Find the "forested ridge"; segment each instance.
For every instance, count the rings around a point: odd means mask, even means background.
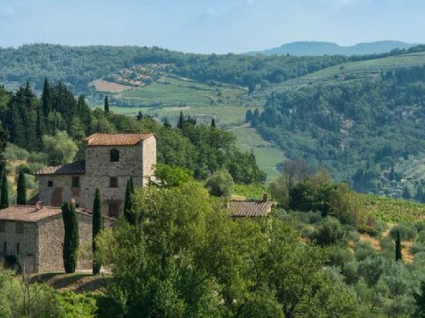
[[[170,64],[170,70],[181,76],[203,81],[218,81],[246,86],[260,84],[261,80],[267,80],[272,83],[280,82],[292,78],[302,76],[321,69],[347,61],[347,58],[341,56],[307,57],[283,56],[259,57],[232,54],[220,55],[213,54],[207,55],[184,53],[171,51],[155,47],[150,48],[130,46],[123,47],[101,46],[73,47],[47,44],[34,44],[30,45],[24,45],[18,48],[0,48],[0,82],[5,84],[13,82],[21,84],[26,81],[32,82],[38,90],[42,89],[44,78],[49,77],[52,82],[61,81],[74,91],[81,93],[87,91],[90,82],[122,69],[141,64],[154,63]]]
[[[390,181],[403,179],[394,168],[401,158],[415,157],[423,152],[423,142],[425,135],[423,128],[425,117],[425,68],[421,66],[400,69],[383,73],[374,78],[352,79],[345,77],[322,83],[306,86],[302,88],[282,93],[272,93],[267,101],[264,112],[255,114],[248,114],[251,125],[257,128],[264,138],[274,141],[284,150],[287,157],[292,159],[303,158],[314,165],[322,165],[331,171],[336,178],[350,183],[358,190],[378,193],[384,186],[380,177],[387,171],[386,178]]]

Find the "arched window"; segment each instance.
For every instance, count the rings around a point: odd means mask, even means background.
[[[113,162],[118,162],[119,160],[119,151],[116,149],[112,149],[110,152],[110,161]]]

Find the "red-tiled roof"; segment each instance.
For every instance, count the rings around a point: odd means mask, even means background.
[[[64,175],[81,174],[85,174],[85,161],[83,160],[72,163],[58,166],[48,167],[46,169],[36,172],[35,175]]]
[[[36,210],[36,206],[29,206],[17,205],[4,209],[0,210],[0,220],[7,221],[16,221],[31,222],[36,223],[44,219],[61,214],[62,212],[60,207],[56,207],[46,206],[42,207],[40,210]],[[82,213],[81,212],[77,210],[78,213]]]
[[[256,217],[265,216],[270,213],[273,206],[273,201],[231,201],[228,208],[232,213],[232,217]]]
[[[144,140],[155,135],[151,133],[147,133],[143,134],[141,133],[127,134],[123,133],[111,134],[96,133],[84,139],[88,146],[130,146],[137,145],[139,142]]]

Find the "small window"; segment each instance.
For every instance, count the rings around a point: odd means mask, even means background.
[[[24,224],[20,222],[17,222],[16,225],[16,233],[19,234],[23,234],[24,232]]]
[[[111,177],[110,180],[110,186],[111,188],[115,188],[118,187],[118,178],[116,177]]]
[[[48,182],[48,187],[53,187],[53,182],[54,181],[50,180]]]
[[[110,152],[110,161],[113,162],[119,162],[119,151],[116,149],[112,149]]]
[[[0,233],[4,233],[5,231],[6,226],[6,222],[2,221],[0,221]]]
[[[118,204],[109,204],[108,209],[108,213],[110,217],[118,217],[119,215],[119,208]]]
[[[3,247],[3,254],[6,255],[7,255],[7,242],[4,242]]]
[[[20,253],[20,245],[21,244],[17,243],[16,250],[17,255],[21,254]]]
[[[80,186],[80,178],[78,177],[72,177],[72,187],[75,188],[79,188]]]

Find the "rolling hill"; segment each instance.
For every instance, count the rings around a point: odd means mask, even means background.
[[[308,41],[303,41],[301,42],[295,42],[284,44],[282,46],[262,51],[250,52],[248,54],[253,55],[257,54],[264,55],[286,55],[286,54],[298,56],[311,56],[334,55],[347,55],[345,56],[359,55],[380,54],[389,52],[395,49],[407,49],[413,46],[413,44],[397,41],[380,41],[368,43],[361,43],[351,46],[341,46],[335,43],[330,42]]]

